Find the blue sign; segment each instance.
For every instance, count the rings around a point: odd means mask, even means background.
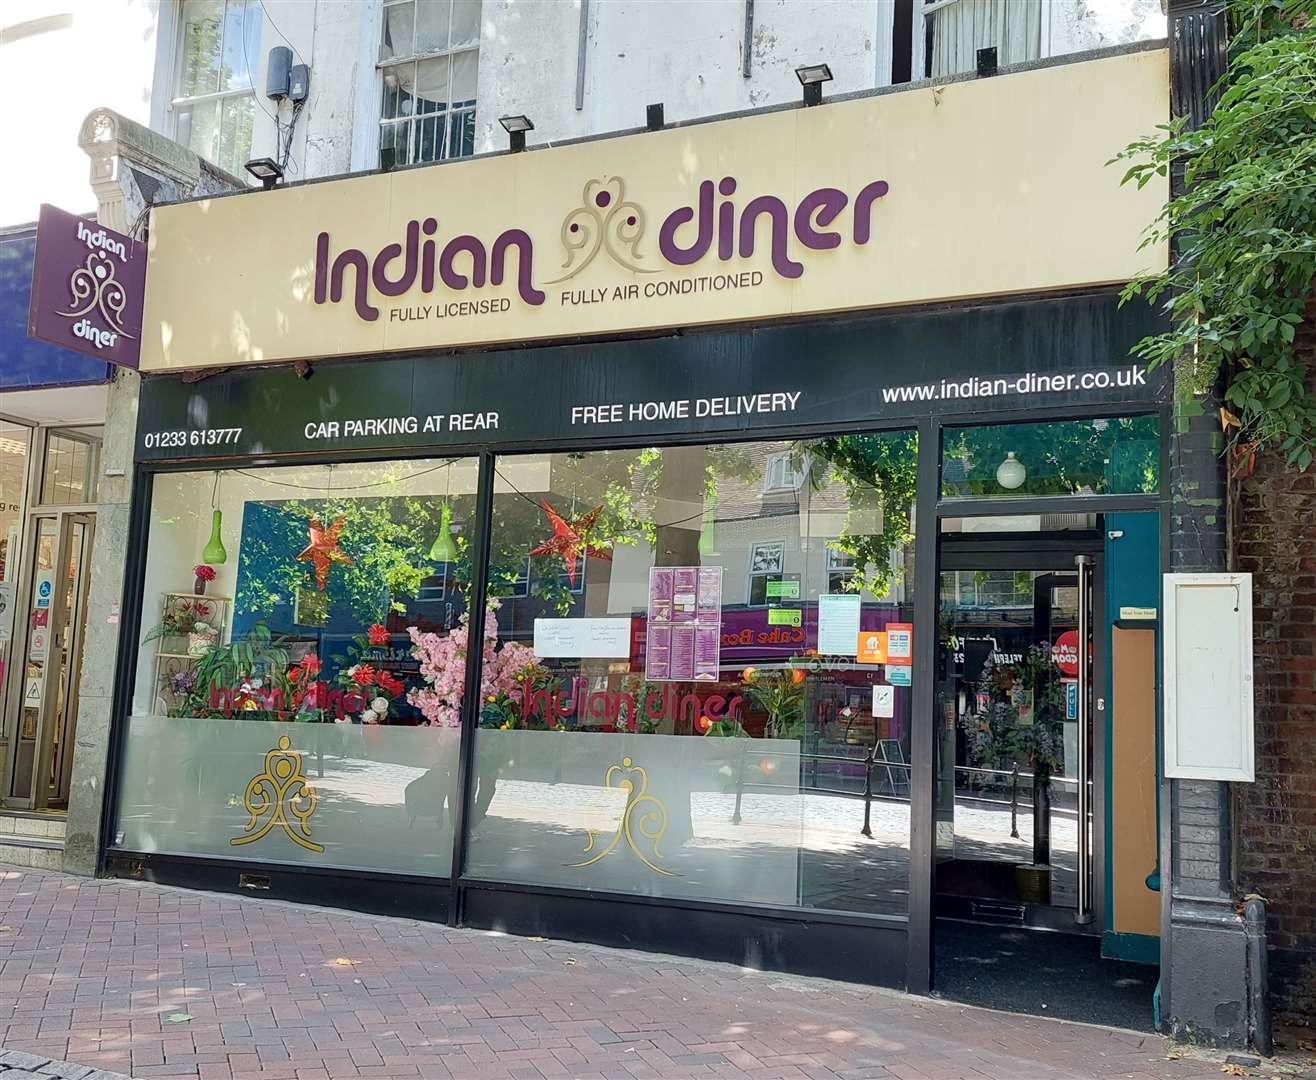
[[[886,668],[886,677],[888,685],[897,686],[910,686],[912,682],[912,669],[908,666],[888,664]]]
[[[0,391],[104,383],[109,381],[110,369],[107,363],[28,337],[28,323],[30,293],[36,242],[36,229],[21,229],[0,235]]]
[[[1078,716],[1078,686],[1077,681],[1071,680],[1065,680],[1066,704],[1066,720],[1077,720]]]

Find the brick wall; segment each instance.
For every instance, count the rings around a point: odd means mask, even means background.
[[[1271,986],[1275,1006],[1285,1012],[1316,1015],[1316,464],[1303,475],[1286,468],[1278,455],[1258,456],[1255,473],[1239,485],[1234,521],[1235,568],[1254,574],[1254,608],[1257,776],[1255,784],[1236,784],[1238,845],[1236,872],[1240,887],[1263,894],[1269,902],[1268,935],[1271,950]],[[1299,347],[1308,364],[1316,369],[1316,308],[1314,304],[1299,338]]]

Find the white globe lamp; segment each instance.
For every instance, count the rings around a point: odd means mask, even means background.
[[[1006,457],[1000,464],[996,472],[996,478],[999,485],[1006,490],[1016,490],[1024,484],[1027,476],[1027,471],[1025,465],[1017,459],[1013,451],[1007,453]]]

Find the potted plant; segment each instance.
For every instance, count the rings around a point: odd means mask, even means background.
[[[750,667],[742,672],[745,695],[754,707],[766,713],[764,734],[767,739],[799,739],[803,732],[805,670],[792,659],[790,666],[779,669],[767,670]]]
[[[207,584],[215,579],[217,573],[212,566],[203,563],[194,567],[194,594],[200,596],[205,594]]]
[[[984,682],[991,700],[986,708],[961,720],[971,757],[982,766],[1010,769],[1016,763],[1026,766],[1033,778],[1033,862],[1016,868],[1016,881],[1022,900],[1049,903],[1051,778],[1063,762],[1064,687],[1047,641],[1032,645],[1017,662],[1006,664],[991,663],[984,671]]]
[[[187,634],[188,640],[188,655],[194,657],[205,657],[218,642],[218,630],[209,623],[202,619],[197,619],[192,622]]]

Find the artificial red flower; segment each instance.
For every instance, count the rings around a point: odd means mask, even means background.
[[[396,696],[400,694],[404,688],[403,683],[386,672],[381,671],[377,673],[375,681],[376,686],[391,696]]]
[[[207,582],[215,580],[216,575],[216,571],[210,566],[206,564],[200,564],[193,568],[195,576],[200,579]]]
[[[796,668],[792,670],[791,678],[793,682],[797,684],[801,683],[805,680],[806,674],[804,670]]]
[[[358,665],[352,677],[354,682],[358,685],[363,686],[368,686],[374,683],[376,675],[375,669],[370,665],[366,664]]]
[[[701,732],[707,733],[713,725],[714,721],[707,715],[702,715],[698,720],[696,725]]]
[[[304,673],[302,667],[295,666],[290,668],[287,675],[288,681],[293,684],[298,683]]]
[[[375,623],[368,628],[367,637],[369,644],[374,645],[385,645],[389,643],[391,635],[385,626],[379,623]]]
[[[321,664],[315,653],[308,653],[301,658],[300,667],[309,675],[313,676],[319,673],[321,669]]]

